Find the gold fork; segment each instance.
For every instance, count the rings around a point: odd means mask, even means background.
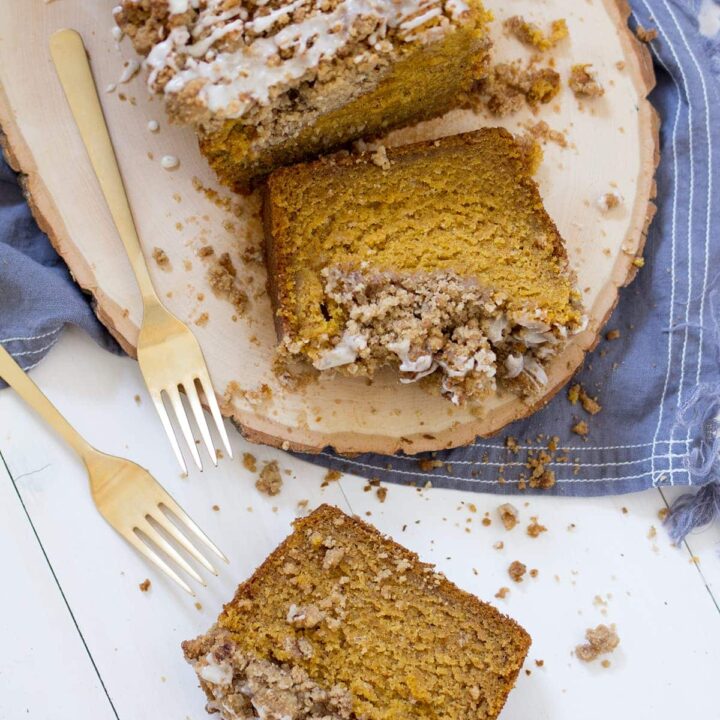
[[[196,384],[200,386],[228,455],[232,459],[232,452],[205,361],[199,344],[189,328],[164,307],[153,287],[138,236],[82,39],[75,30],[58,30],[50,39],[51,54],[67,99],[119,234],[124,244],[142,296],[143,314],[137,349],[138,362],[152,400],[178,460],[185,473],[186,466],[163,401],[163,393],[166,395],[195,463],[202,470],[201,460],[181,397],[181,387],[188,401],[201,436],[213,462],[217,466],[217,456],[203,411]]]
[[[158,549],[193,579],[205,586],[204,580],[167,539],[171,539],[200,564],[214,575],[219,574],[187,535],[192,535],[227,563],[227,558],[146,470],[133,462],[98,451],[80,436],[0,344],[0,375],[81,457],[87,469],[94,503],[101,514],[114,529],[137,550],[191,595],[195,594],[187,583],[158,554]]]

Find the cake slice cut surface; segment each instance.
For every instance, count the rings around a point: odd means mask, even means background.
[[[583,313],[561,235],[545,210],[532,174],[536,152],[502,129],[494,128],[389,150],[382,148],[358,156],[338,155],[276,171],[268,180],[264,203],[265,229],[271,288],[283,353],[309,361],[318,369],[370,376],[387,364],[399,370],[401,382],[423,381],[437,385],[454,403],[477,400],[500,389],[527,394],[541,390],[547,383],[546,364],[584,324]]]
[[[150,89],[164,97],[171,119],[197,127],[201,148],[223,183],[242,190],[279,165],[296,162],[346,142],[443,113],[463,102],[474,83],[484,75],[488,62],[487,14],[478,0],[269,0],[255,3],[248,0],[123,0],[116,13],[116,22],[146,57]]]
[[[208,710],[220,712],[224,720],[285,720],[407,720],[411,718],[439,720],[490,720],[498,716],[515,681],[531,643],[528,634],[514,621],[450,583],[406,549],[379,534],[374,528],[327,505],[295,523],[295,531],[238,590],[208,634],[182,644],[186,658],[194,666],[208,699]]]

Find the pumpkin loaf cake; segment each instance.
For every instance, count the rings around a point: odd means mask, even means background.
[[[527,633],[511,619],[452,584],[405,548],[379,534],[374,528],[327,505],[295,523],[295,530],[236,592],[209,633],[182,644],[186,659],[193,665],[208,700],[207,711],[220,713],[223,720],[431,720],[491,720],[498,716],[521,668],[531,642]]]
[[[172,121],[193,124],[199,133],[201,149],[223,183],[240,190],[278,166],[299,161],[358,138],[376,135],[395,127],[442,114],[464,101],[466,92],[483,76],[488,63],[489,42],[486,25],[489,17],[478,0],[124,0],[114,13],[119,27],[131,38],[137,51],[146,55],[150,90],[163,96]]]
[[[268,180],[264,203],[265,229],[270,282],[282,353],[308,361],[321,371],[336,370],[346,374],[372,376],[382,365],[397,368],[401,382],[431,382],[456,404],[476,400],[501,389],[530,395],[547,385],[546,364],[585,323],[562,238],[544,208],[532,174],[539,150],[515,140],[507,130],[492,128],[440,140],[353,156],[346,153],[275,171]]]

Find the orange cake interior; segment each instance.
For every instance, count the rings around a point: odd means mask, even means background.
[[[376,135],[395,127],[442,114],[464,101],[467,90],[484,74],[488,61],[487,15],[479,0],[268,0],[123,0],[115,19],[146,59],[151,90],[163,96],[172,120],[196,126],[202,150],[223,183],[241,190],[279,165],[296,162],[355,139]]]
[[[501,387],[525,393],[542,389],[547,384],[546,363],[562,348],[569,336],[583,328],[584,319],[562,238],[545,209],[532,174],[538,151],[516,141],[508,131],[495,128],[389,150],[380,147],[359,156],[339,155],[273,172],[267,184],[264,205],[266,242],[272,292],[283,352],[310,361],[318,370],[336,370],[352,375],[370,375],[386,364],[398,369],[402,383],[426,378],[456,403],[481,398]]]
[[[224,720],[282,719],[305,720],[492,720],[499,715],[531,644],[528,634],[514,621],[449,582],[405,548],[379,534],[374,528],[329,506],[322,506],[306,518],[296,521],[294,532],[237,591],[208,634],[182,644],[185,655],[196,671],[208,699],[208,711],[218,711]]]

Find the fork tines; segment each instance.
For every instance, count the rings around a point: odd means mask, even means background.
[[[136,523],[131,532],[125,533],[126,539],[147,559],[154,564],[189,594],[196,595],[191,588],[161,555],[165,555],[170,561],[202,586],[206,586],[206,582],[168,539],[169,538],[205,569],[217,576],[218,572],[212,564],[198,548],[196,544],[198,540],[224,562],[228,562],[227,558],[168,494],[157,506],[153,514],[147,513],[142,521]],[[195,543],[187,535],[194,536]]]
[[[165,394],[172,409],[195,464],[202,471],[202,464],[196,443],[181,396],[181,391],[185,395],[192,410],[194,419],[202,439],[214,465],[217,466],[217,453],[212,440],[196,384],[200,387],[228,455],[232,460],[232,452],[218,403],[207,372],[201,372],[195,377],[185,381],[180,385],[162,390],[151,390],[151,397],[174,452],[184,472],[188,472],[162,396]]]

